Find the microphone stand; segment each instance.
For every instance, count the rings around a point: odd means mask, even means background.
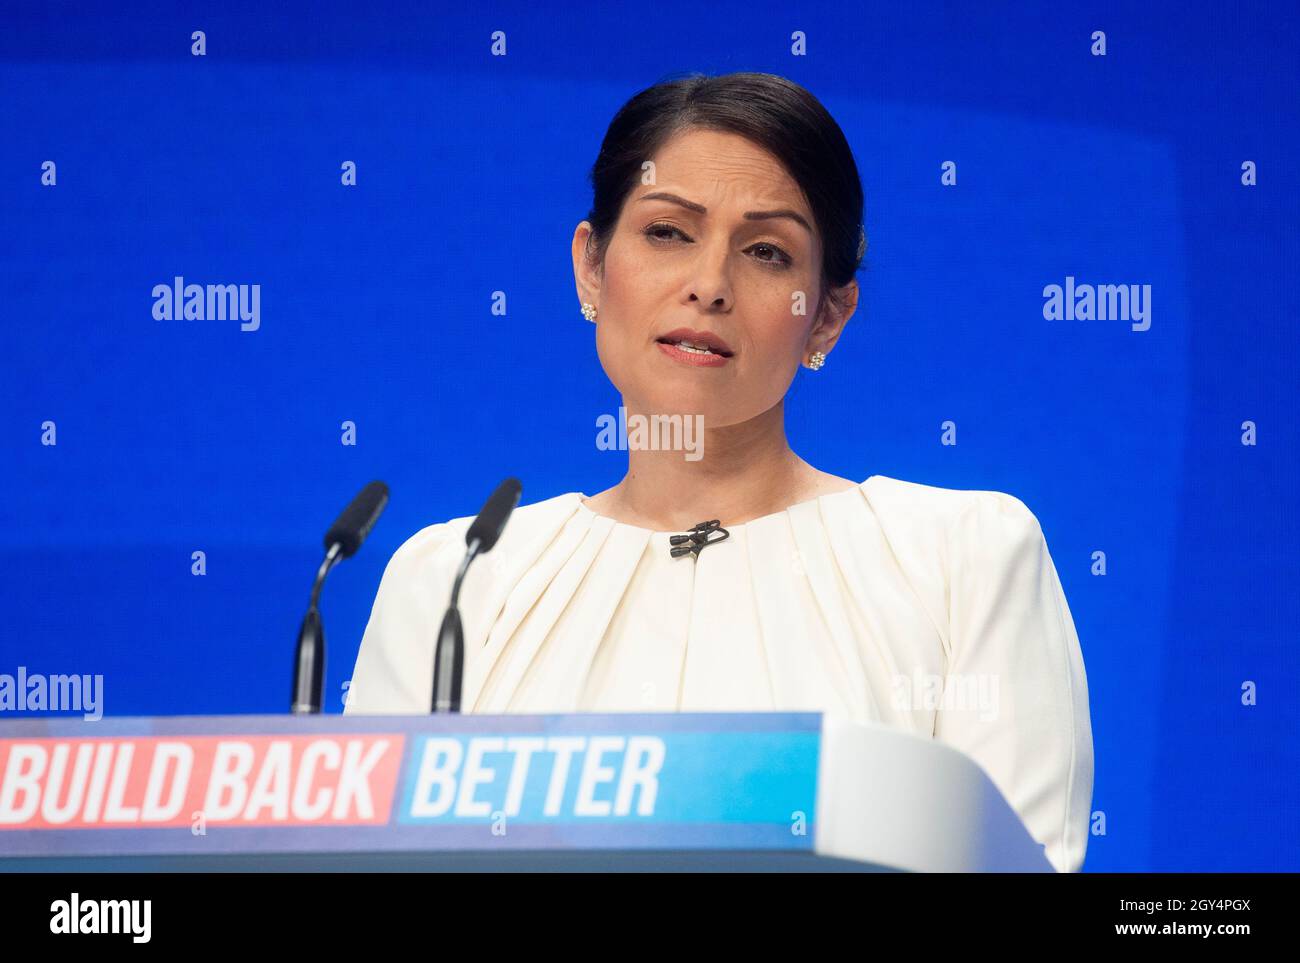
[[[464,632],[458,608],[459,593],[469,565],[480,552],[487,553],[495,546],[520,496],[521,485],[517,478],[508,478],[497,487],[474,519],[465,535],[467,550],[458,569],[452,588],[450,602],[440,628],[434,652],[434,665],[431,709],[432,713],[459,713],[461,708],[462,679],[464,662]]]
[[[459,713],[461,708],[461,698],[464,651],[463,624],[457,607],[460,588],[469,566],[478,553],[481,542],[476,539],[471,542],[458,570],[453,586],[449,606],[442,622],[435,650],[435,661],[431,712],[436,713]]]
[[[333,566],[341,557],[342,545],[337,542],[331,545],[316,575],[308,611],[301,625],[296,651],[291,706],[291,714],[316,714],[321,712],[325,655],[325,644],[323,626],[318,606],[322,588],[326,577]]]

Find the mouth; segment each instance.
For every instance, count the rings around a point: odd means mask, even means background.
[[[690,356],[705,358],[711,356],[715,358],[724,359],[732,357],[734,353],[722,338],[710,332],[694,331],[690,329],[678,328],[656,339],[657,343],[673,348]]]

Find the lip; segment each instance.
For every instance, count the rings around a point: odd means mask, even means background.
[[[672,359],[690,366],[705,367],[720,367],[729,363],[730,357],[708,353],[695,353],[686,351],[673,344],[658,342],[655,346]]]
[[[723,357],[731,357],[734,353],[728,344],[716,334],[706,331],[700,331],[682,327],[664,333],[655,340],[661,344],[668,341],[675,342],[685,340],[706,346]]]

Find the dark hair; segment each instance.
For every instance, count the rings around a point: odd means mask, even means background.
[[[867,248],[863,224],[863,192],[855,160],[841,128],[821,103],[806,89],[783,77],[766,73],[740,72],[714,77],[698,73],[660,83],[640,91],[621,107],[610,123],[590,175],[594,202],[586,219],[593,225],[588,254],[601,265],[626,199],[642,175],[642,165],[671,137],[691,127],[740,134],[778,158],[802,190],[810,205],[823,244],[822,287],[827,291],[851,282]]]

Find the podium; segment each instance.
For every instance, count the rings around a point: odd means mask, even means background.
[[[0,871],[802,871],[1053,872],[1052,864],[982,769],[966,755],[941,743],[881,725],[858,725],[810,713],[655,713],[576,714],[228,716],[16,719],[0,723]]]

